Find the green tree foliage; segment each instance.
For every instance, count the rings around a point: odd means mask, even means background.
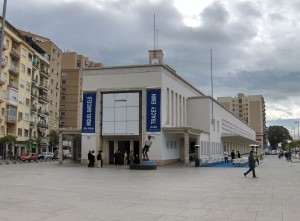
[[[59,143],[59,135],[57,131],[53,130],[51,130],[48,136],[49,138],[49,145],[53,147],[56,147]]]
[[[9,135],[5,136],[1,138],[0,139],[0,143],[3,144],[5,143],[10,144],[15,144],[17,140],[17,137],[15,136],[14,136]]]
[[[300,147],[300,140],[293,140],[293,141],[287,144],[286,146],[286,150],[289,150],[296,147]]]
[[[281,126],[270,126],[267,131],[267,133],[268,139],[272,148],[273,149],[277,149],[279,143],[281,143],[281,146],[284,147],[289,143],[287,142],[293,140],[289,132],[285,127]]]

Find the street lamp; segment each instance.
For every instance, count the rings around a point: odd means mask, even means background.
[[[294,132],[294,134],[293,138],[295,141],[295,127],[292,127],[292,128]]]
[[[294,122],[297,124],[298,124],[298,141],[299,139],[299,120]]]

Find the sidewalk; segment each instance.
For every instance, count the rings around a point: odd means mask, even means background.
[[[283,159],[279,159],[275,156],[266,156],[265,160],[256,169],[258,179],[254,179],[249,176],[244,178],[243,173],[247,168],[234,167],[230,168],[188,167],[179,164],[160,167],[153,171],[142,171],[130,170],[124,166],[105,166],[101,168],[88,168],[84,166],[57,166],[57,163],[35,163],[4,165],[0,165],[0,221],[29,221],[33,220],[54,221],[90,221],[94,220],[163,221],[266,221],[300,221],[300,159],[294,159],[295,163],[290,163]]]

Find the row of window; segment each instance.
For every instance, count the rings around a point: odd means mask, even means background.
[[[186,124],[186,98],[183,96],[167,88],[166,95],[166,102],[167,106],[166,111],[166,118],[167,116],[166,123],[167,125],[179,127],[187,125]]]

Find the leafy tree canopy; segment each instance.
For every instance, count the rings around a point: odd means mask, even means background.
[[[48,136],[49,138],[49,145],[53,147],[57,146],[59,143],[59,133],[57,131],[53,130],[51,130]]]
[[[2,143],[12,144],[16,143],[17,139],[17,137],[15,136],[8,135],[6,136],[5,136],[1,138],[0,139],[0,143],[1,143],[4,144]]]
[[[270,126],[267,131],[267,136],[269,141],[272,148],[273,149],[277,149],[279,143],[281,143],[281,146],[284,147],[289,143],[287,142],[293,140],[293,138],[291,137],[289,132],[285,127],[281,126]]]

